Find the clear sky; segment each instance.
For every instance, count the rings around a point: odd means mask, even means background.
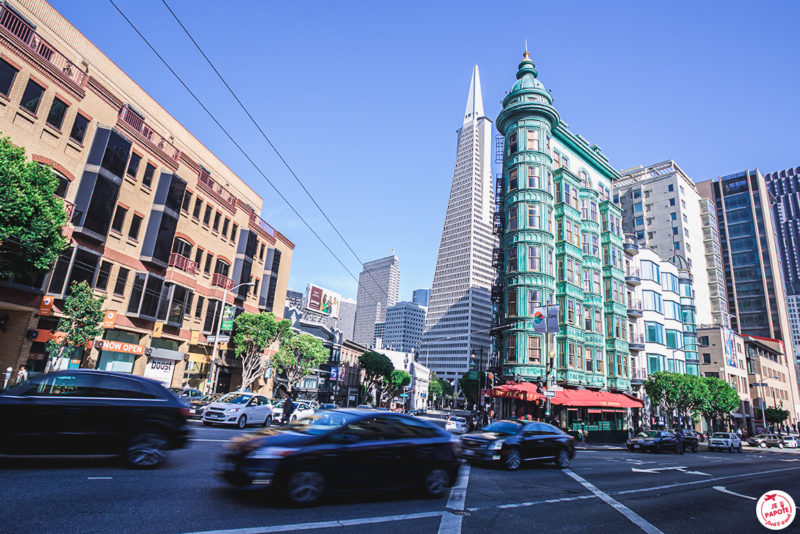
[[[228,80],[364,262],[397,252],[401,271],[401,300],[410,300],[412,290],[431,285],[455,157],[456,132],[462,118],[472,66],[479,64],[487,115],[494,120],[512,83],[526,37],[541,80],[554,96],[560,114],[574,132],[599,145],[617,169],[673,159],[697,181],[755,167],[767,172],[800,165],[800,41],[797,37],[800,2],[405,2],[314,2],[167,0]],[[301,291],[310,281],[355,298],[356,282],[320,244],[223,135],[106,0],[51,0],[57,9],[258,192],[264,197],[263,217],[296,243],[289,286]],[[116,0],[125,12],[230,130],[357,277],[361,268],[233,101],[159,0]]]

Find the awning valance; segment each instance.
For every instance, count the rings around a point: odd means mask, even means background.
[[[641,408],[645,405],[642,400],[636,397],[622,393],[615,393],[604,391],[596,391],[564,388],[563,390],[557,391],[555,397],[551,399],[551,403],[555,405],[578,407],[613,408]]]
[[[516,399],[526,401],[533,401],[545,398],[538,391],[537,385],[527,382],[522,382],[517,384],[508,384],[496,387],[491,389],[488,394],[491,397]]]

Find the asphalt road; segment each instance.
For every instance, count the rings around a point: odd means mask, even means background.
[[[196,425],[191,448],[172,452],[165,468],[152,471],[127,470],[119,461],[108,459],[80,459],[4,461],[0,470],[0,533],[178,533],[253,534],[264,532],[372,533],[379,529],[382,534],[520,532],[676,532],[766,532],[755,517],[755,500],[768,490],[781,489],[792,495],[800,504],[800,455],[798,451],[748,450],[741,454],[699,452],[695,454],[645,454],[614,450],[580,450],[567,471],[552,466],[531,464],[516,472],[477,466],[464,466],[449,499],[425,499],[412,492],[379,495],[367,494],[332,498],[311,509],[289,508],[265,491],[235,492],[210,474],[222,444],[239,431]],[[787,531],[800,531],[798,520]]]

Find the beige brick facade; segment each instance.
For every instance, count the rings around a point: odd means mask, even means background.
[[[225,287],[250,281],[256,284],[240,295],[228,292],[227,301],[243,311],[271,310],[282,316],[294,244],[259,217],[263,201],[257,194],[53,8],[43,0],[13,0],[0,9],[0,70],[14,75],[11,84],[0,86],[0,131],[36,161],[53,166],[66,188],[63,195],[74,212],[69,257],[62,256],[65,272],[59,284],[59,264],[38,288],[6,283],[0,287],[0,322],[6,317],[5,328],[0,328],[0,366],[16,368],[26,362],[37,368],[45,338],[31,339],[31,332],[53,330],[54,318],[39,318],[36,312],[43,293],[57,296],[53,317],[57,317],[70,279],[85,279],[106,296],[105,309],[119,312],[115,327],[106,331],[106,338],[158,349],[172,366],[171,384],[203,386],[212,344],[208,339],[218,321],[212,311],[220,309]],[[95,348],[85,354],[81,365],[144,373],[151,360],[147,355],[124,356],[117,364]],[[236,361],[224,358],[221,383],[236,385]],[[185,376],[186,364],[176,353],[191,354],[193,371]],[[164,323],[159,340],[153,339],[156,323]],[[37,86],[44,89],[37,103],[29,97],[38,93]],[[59,121],[59,101],[68,106]],[[89,123],[81,134],[81,115]],[[117,138],[121,149],[115,152],[112,145]],[[107,232],[97,232],[97,226],[108,226]]]

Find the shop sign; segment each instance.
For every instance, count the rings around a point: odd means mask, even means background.
[[[104,314],[103,324],[103,328],[108,329],[114,329],[117,317],[117,311],[105,311]]]
[[[152,336],[154,338],[159,338],[162,336],[163,330],[163,326],[164,326],[163,322],[155,322],[153,331]]]
[[[55,297],[51,296],[44,296],[40,304],[38,314],[41,316],[48,316],[52,314],[52,309],[55,301]]]
[[[556,391],[550,390],[546,390],[548,391],[543,391],[544,396],[548,398],[555,398],[556,396]]]
[[[191,333],[190,340],[190,344],[194,345],[198,344],[200,335],[200,331],[198,330],[192,330]]]
[[[99,350],[103,350],[113,352],[119,352],[138,355],[145,354],[146,348],[142,345],[117,341],[103,340],[99,340],[95,343],[95,347]]]
[[[158,358],[149,358],[149,359],[144,371],[144,377],[156,380],[167,386],[171,385],[174,368],[175,360],[170,360]]]
[[[330,381],[338,381],[338,368],[336,367],[331,367],[330,370]]]

